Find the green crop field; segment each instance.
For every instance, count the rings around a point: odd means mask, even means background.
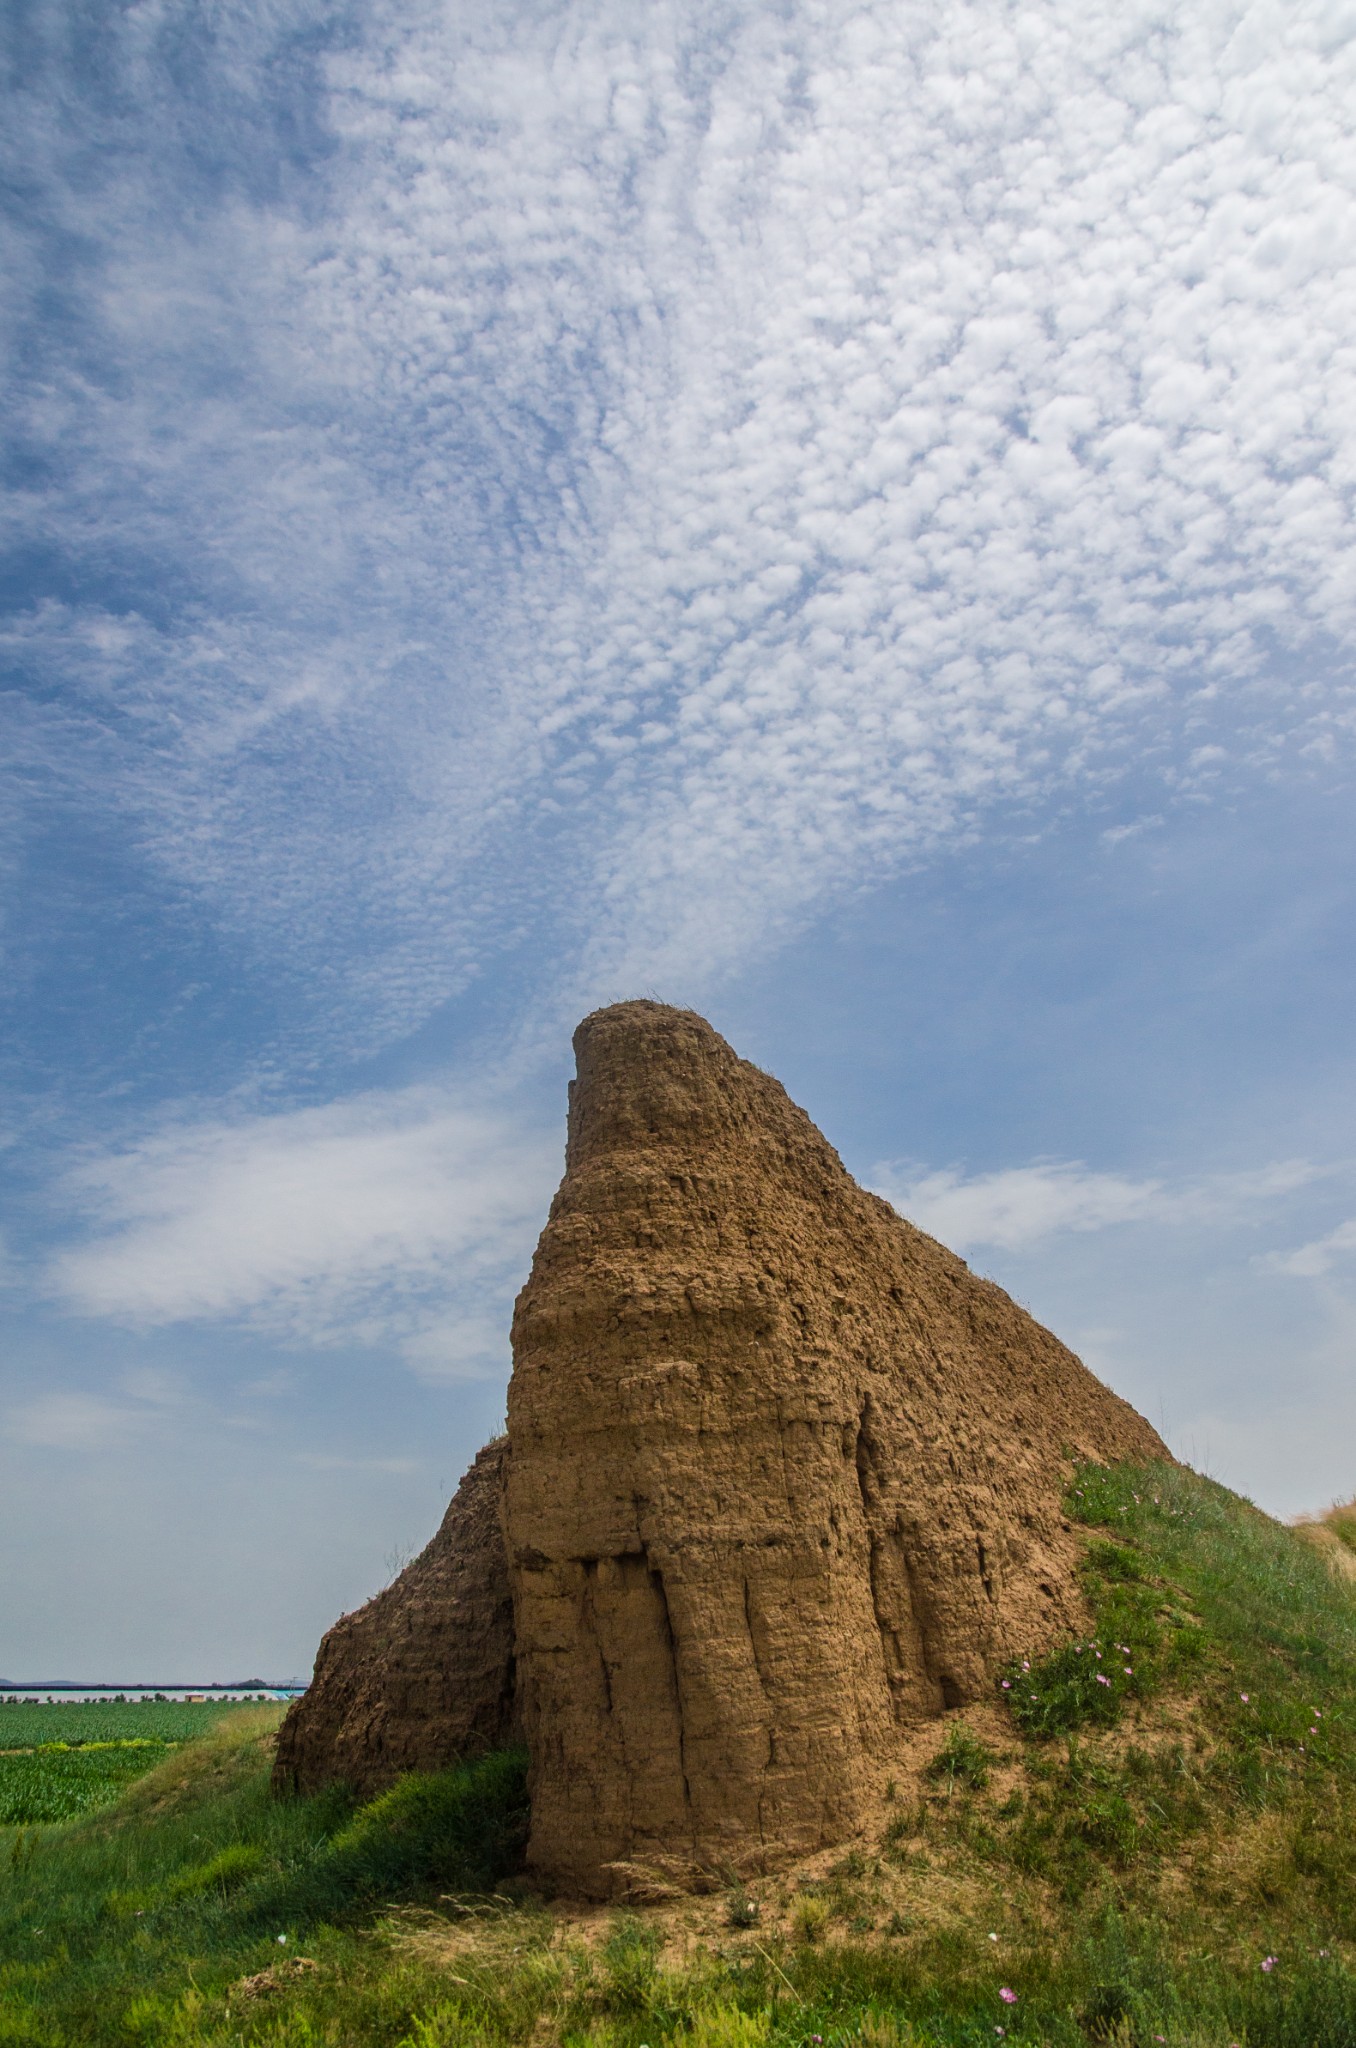
[[[0,1826],[23,1826],[64,1821],[106,1803],[185,1742],[196,1739],[241,1708],[220,1703],[74,1701],[49,1704],[6,1704],[0,1711]]]
[[[44,1748],[0,1756],[0,1825],[42,1824],[68,1819],[113,1799],[128,1784],[170,1753],[170,1744],[149,1742],[94,1745],[78,1749]]]
[[[57,1701],[32,1704],[12,1698],[0,1702],[0,1752],[59,1742],[69,1744],[152,1739],[163,1742],[181,1742],[199,1737],[225,1713],[241,1710],[237,1705],[215,1701],[194,1704],[181,1701]]]

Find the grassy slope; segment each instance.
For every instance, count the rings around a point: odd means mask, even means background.
[[[1087,1525],[1087,1584],[1099,1622],[1087,1645],[1011,1671],[1005,1701],[951,1722],[920,1770],[902,1771],[879,1830],[843,1856],[704,1900],[671,1902],[620,1917],[571,1915],[527,1898],[450,1913],[439,1893],[486,1893],[512,1861],[521,1821],[521,1762],[514,1758],[406,1786],[354,1815],[340,1797],[278,1804],[266,1792],[268,1710],[223,1730],[142,1780],[113,1810],[61,1828],[0,1837],[0,2043],[298,2048],[580,2041],[634,2048],[676,2038],[700,2048],[863,2040],[872,2048],[1007,2041],[1246,2044],[1251,2048],[1356,2048],[1356,1596],[1311,1547],[1214,1485],[1172,1469],[1083,1474],[1071,1504]]]

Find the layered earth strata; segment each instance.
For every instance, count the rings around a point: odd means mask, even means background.
[[[516,1310],[501,1511],[513,1616],[510,1637],[501,1594],[462,1604],[456,1625],[438,1624],[438,1657],[478,1674],[465,1719],[475,1745],[490,1739],[492,1695],[507,1727],[516,1698],[531,1759],[531,1864],[546,1882],[595,1897],[626,1885],[637,1865],[747,1871],[846,1838],[872,1810],[904,1729],[985,1694],[1008,1656],[1045,1647],[1084,1620],[1060,1498],[1071,1460],[1166,1456],[1156,1432],[1004,1293],[851,1180],[832,1148],[774,1080],[739,1058],[698,1015],[639,1001],[595,1013],[576,1033],[565,1174]],[[400,1750],[450,1761],[455,1722],[444,1703],[438,1738],[397,1729],[436,1688],[395,1690],[370,1675],[398,1635],[402,1672],[424,1671],[414,1643],[431,1625],[425,1579],[420,1620],[401,1633],[414,1590],[397,1585],[326,1638],[314,1691],[290,1715],[279,1768],[300,1784],[361,1771],[365,1725],[380,1731],[380,1777]],[[343,1679],[365,1659],[368,1680]]]

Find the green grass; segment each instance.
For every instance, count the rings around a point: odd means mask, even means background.
[[[940,1748],[927,1767],[926,1776],[942,1783],[951,1791],[959,1785],[975,1791],[983,1790],[989,1783],[993,1756],[987,1745],[962,1720],[950,1724]]]
[[[978,1709],[939,1728],[932,1765],[909,1781],[880,1844],[858,1843],[817,1880],[760,1879],[687,1906],[616,1915],[591,1942],[513,1879],[524,1823],[523,1759],[509,1756],[401,1785],[358,1808],[342,1794],[278,1802],[267,1791],[269,1709],[233,1718],[132,1785],[115,1806],[63,1826],[0,1833],[0,2048],[608,2048],[940,2048],[1016,2042],[1130,2048],[1356,2048],[1356,1598],[1311,1548],[1217,1486],[1172,1469],[1080,1473],[1069,1500],[1085,1527],[1085,1576],[1098,1646],[1130,1643],[1135,1686],[1087,1688],[1088,1649],[1016,1660],[1030,1684],[1006,1715]],[[682,1915],[696,1916],[681,1944],[665,1940]]]

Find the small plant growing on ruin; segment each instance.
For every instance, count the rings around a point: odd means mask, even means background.
[[[881,1847],[887,1858],[894,1862],[903,1861],[909,1841],[926,1834],[928,1821],[928,1809],[925,1801],[921,1800],[903,1806],[891,1816],[881,1836]]]
[[[741,1887],[736,1887],[729,1894],[726,1905],[726,1921],[731,1928],[748,1929],[758,1924],[761,1916],[761,1908],[759,1902]]]
[[[827,1930],[831,1915],[830,1902],[819,1895],[807,1893],[797,1898],[792,1917],[793,1929],[798,1939],[807,1944],[813,1944],[819,1941]]]
[[[971,1790],[982,1790],[988,1783],[994,1756],[985,1743],[962,1721],[951,1724],[941,1748],[927,1767],[927,1776],[944,1783],[949,1794],[959,1785]]]

